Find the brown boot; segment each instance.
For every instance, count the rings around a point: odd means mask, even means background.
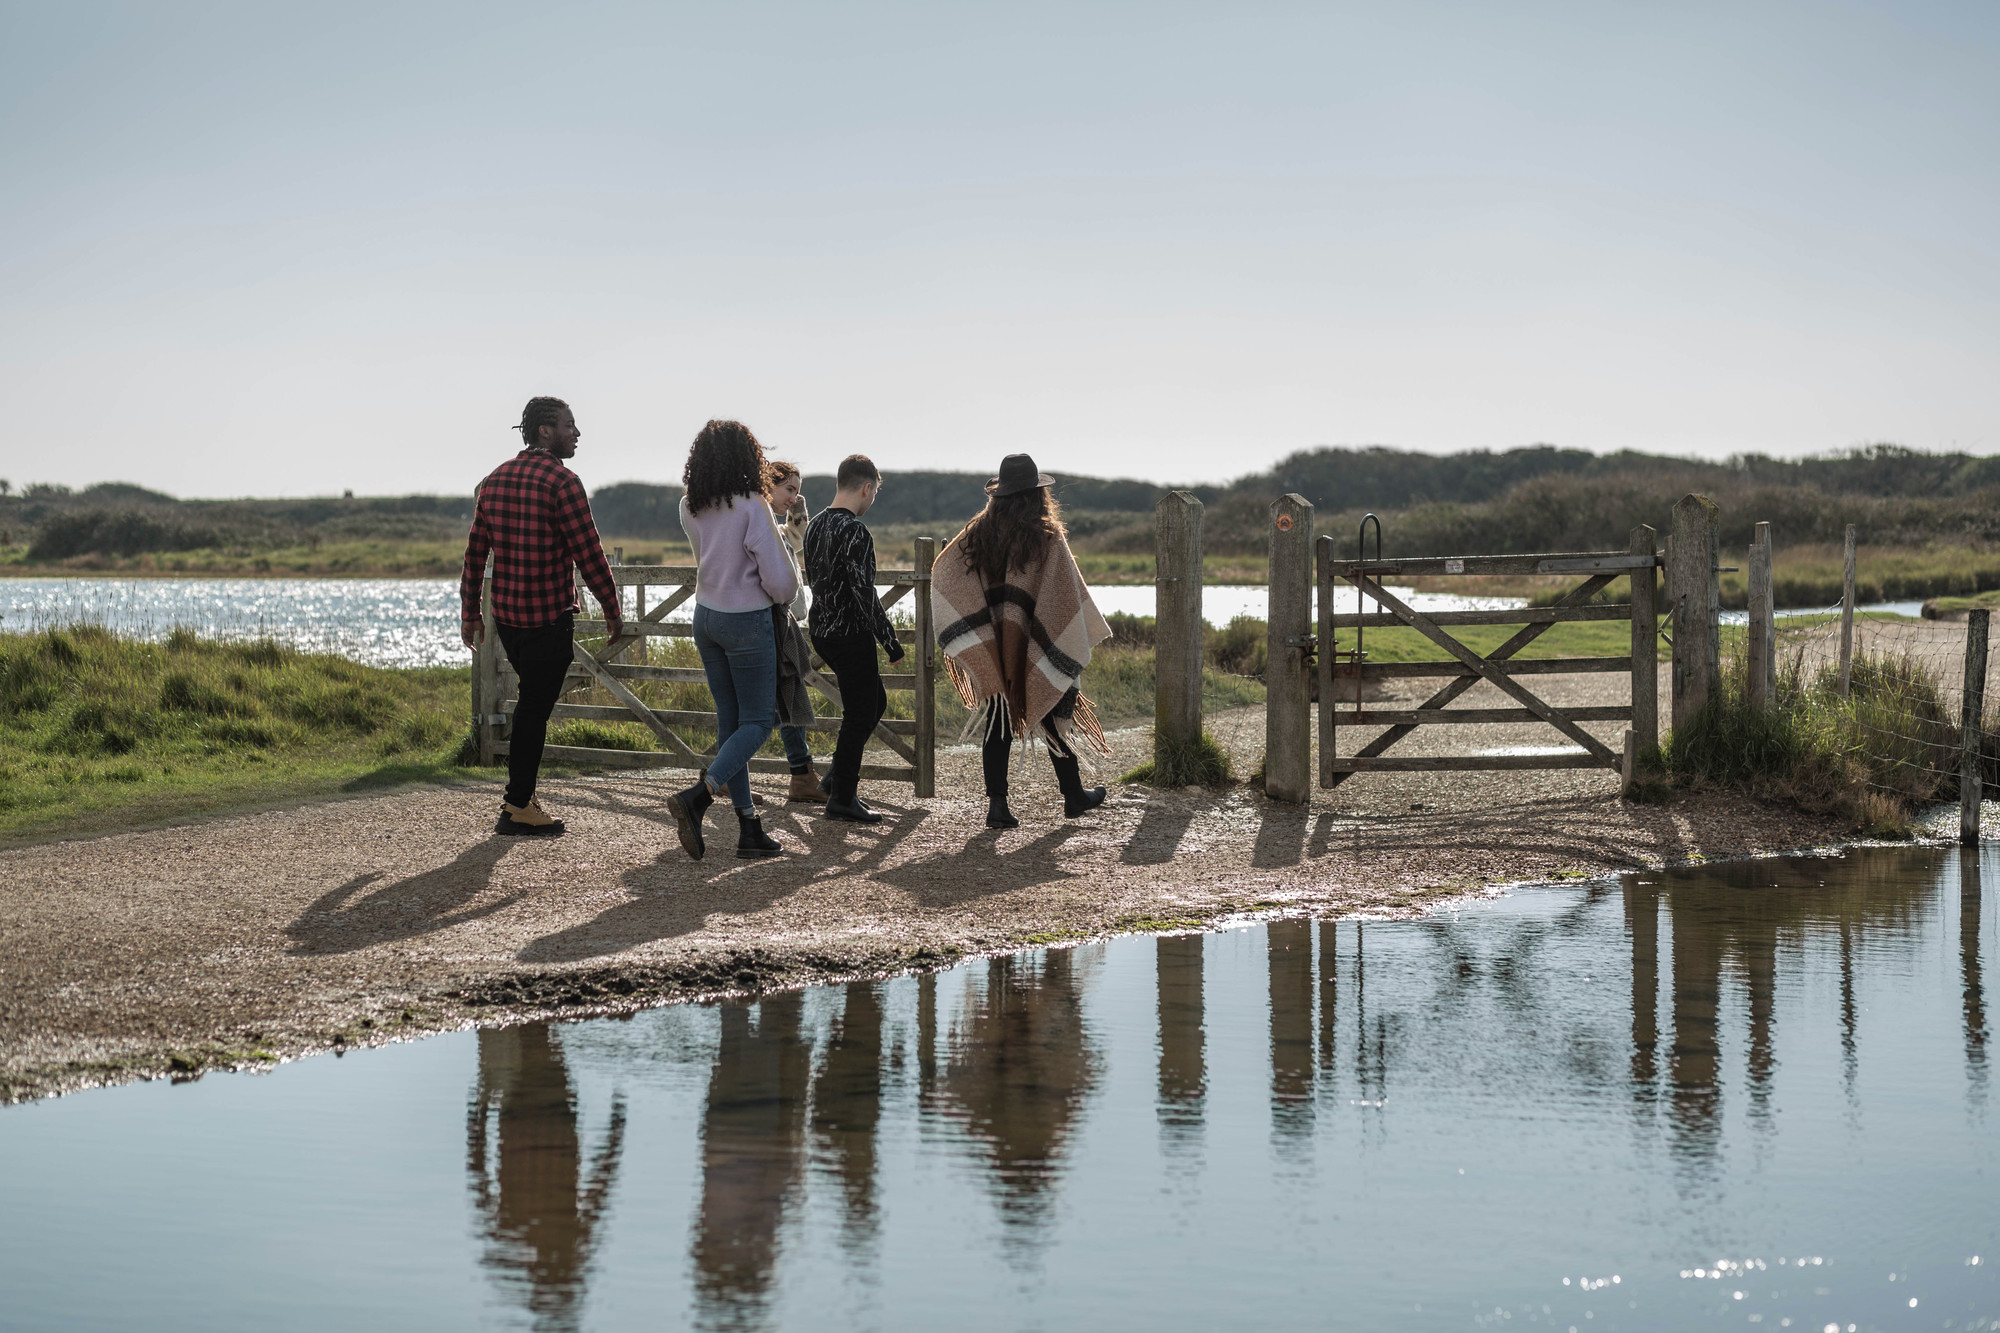
[[[828,799],[828,794],[823,787],[815,770],[809,769],[803,772],[791,773],[787,803],[802,803],[825,804]]]

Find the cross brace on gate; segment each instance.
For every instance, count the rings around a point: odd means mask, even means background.
[[[1622,757],[1579,724],[1626,720],[1640,745],[1657,745],[1654,570],[1658,565],[1651,528],[1640,528],[1629,551],[1393,560],[1334,560],[1332,537],[1318,539],[1320,719],[1320,786],[1333,788],[1357,771],[1461,771],[1590,767],[1621,768]],[[1585,580],[1552,605],[1502,610],[1419,612],[1383,585],[1386,576],[1584,574]],[[1552,726],[1582,752],[1547,755],[1390,756],[1385,753],[1424,725],[1538,722]],[[1518,659],[1516,655],[1557,623],[1630,620],[1631,655],[1559,659]],[[1620,706],[1558,706],[1537,695],[1520,677],[1587,672],[1631,673],[1633,703]],[[1370,662],[1361,646],[1366,627],[1407,626],[1450,655],[1449,661]],[[1450,677],[1447,684],[1413,708],[1373,708],[1366,701],[1367,683],[1386,678]],[[1481,654],[1454,637],[1448,626],[1519,625],[1520,629],[1492,650]],[[1508,696],[1518,707],[1449,709],[1450,704],[1483,679]],[[1337,753],[1337,730],[1344,726],[1384,728],[1350,756]],[[1591,598],[1618,578],[1631,578],[1634,596],[1628,605],[1592,605]],[[1336,580],[1356,589],[1357,611],[1334,611]],[[1357,648],[1344,652],[1338,648],[1336,630],[1354,629]],[[1364,597],[1381,609],[1371,612],[1358,609]]]

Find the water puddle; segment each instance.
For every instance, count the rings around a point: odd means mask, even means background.
[[[1993,957],[2000,855],[1939,849],[1870,849],[1514,892],[1413,922],[1275,922],[1203,936],[1127,939],[974,962],[948,972],[597,1020],[460,1034],[242,1076],[119,1088],[0,1110],[0,1326],[10,1329],[528,1328],[887,1329],[1193,1328],[1984,1329],[2000,1319],[2000,1139],[1990,1121],[1986,959]]]

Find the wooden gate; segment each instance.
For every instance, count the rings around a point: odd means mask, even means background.
[[[652,708],[633,692],[630,681],[707,681],[702,668],[621,662],[630,647],[653,637],[692,637],[691,623],[667,621],[667,616],[695,595],[696,566],[620,564],[610,566],[615,584],[635,589],[633,613],[625,620],[622,634],[593,654],[580,642],[574,646],[575,662],[564,685],[565,694],[595,684],[619,701],[614,705],[557,702],[552,718],[638,722],[654,733],[662,748],[638,751],[550,744],[543,751],[547,760],[581,765],[697,769],[705,768],[716,746],[697,750],[674,730],[692,725],[716,726],[715,713]],[[904,656],[909,672],[882,676],[886,690],[913,692],[912,719],[881,719],[874,733],[904,764],[863,764],[862,778],[912,783],[917,798],[935,795],[935,703],[936,649],[929,589],[936,539],[917,538],[914,568],[877,570],[882,605],[888,609],[913,593],[914,629],[897,632],[910,651]],[[482,763],[492,763],[508,752],[507,726],[518,699],[518,682],[494,633],[486,634],[475,664],[473,710]],[[839,689],[815,653],[809,684],[839,706]],[[755,757],[748,764],[752,773],[789,773],[789,764],[783,759]],[[603,620],[579,618],[575,624],[580,638],[604,634]],[[810,733],[837,733],[840,719],[821,716],[806,726]],[[491,628],[490,575],[482,604]],[[580,591],[580,606],[595,606],[587,591]],[[659,596],[649,607],[648,594]]]
[[[1657,746],[1657,623],[1653,572],[1660,564],[1653,528],[1635,528],[1627,551],[1362,561],[1336,559],[1332,536],[1317,538],[1320,786],[1332,788],[1357,771],[1419,772],[1602,767],[1621,769],[1623,757],[1579,725],[1591,721],[1629,721],[1630,747]],[[1384,587],[1385,578],[1481,575],[1578,574],[1586,578],[1553,605],[1505,610],[1418,612]],[[1537,722],[1550,725],[1583,753],[1540,755],[1390,756],[1385,753],[1423,725]],[[1521,660],[1519,652],[1557,623],[1629,620],[1631,653],[1623,656]],[[1631,705],[1558,707],[1539,697],[1522,678],[1585,672],[1630,673]],[[1366,630],[1395,626],[1413,629],[1450,655],[1446,661],[1372,662],[1366,656]],[[1415,707],[1380,707],[1365,702],[1367,682],[1396,678],[1443,678],[1448,683]],[[1519,625],[1523,628],[1483,655],[1453,637],[1450,626]],[[1513,699],[1516,707],[1452,709],[1447,706],[1483,679]],[[1336,741],[1338,727],[1386,728],[1351,755],[1338,755]],[[1594,595],[1620,577],[1631,579],[1631,601],[1621,605],[1590,604]],[[1336,636],[1344,629],[1352,646],[1343,649]],[[1364,597],[1380,610],[1354,609]]]

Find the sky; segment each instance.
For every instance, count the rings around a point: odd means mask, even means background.
[[[2000,450],[2000,4],[1769,3],[995,4],[129,5],[0,1],[0,387],[9,405],[0,476],[20,484],[131,481],[187,496],[463,493],[519,443],[508,431],[531,394],[567,398],[584,433],[575,467],[588,483],[678,480],[688,443],[708,417],[738,417],[777,455],[822,472],[856,450],[893,469],[988,470],[1021,449],[1052,470],[1180,483],[1229,479],[1313,446],[1381,444],[1436,452],[1532,444],[1705,456],[1823,452],[1881,440],[1932,450]]]

